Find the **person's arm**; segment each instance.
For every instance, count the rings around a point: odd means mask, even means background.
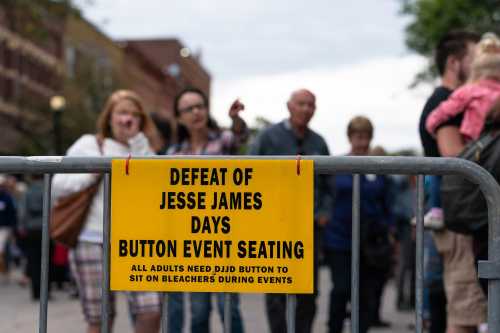
[[[53,190],[52,195],[54,200],[60,197],[63,197],[80,191],[92,185],[98,178],[98,174],[83,173],[85,174],[55,174],[52,181]],[[94,135],[84,135],[75,142],[68,150],[66,156],[99,156],[100,154],[96,138]]]
[[[454,126],[445,126],[438,129],[436,133],[436,139],[439,151],[442,157],[454,157],[458,156],[465,146],[461,135],[458,127]]]
[[[248,127],[246,123],[240,116],[240,112],[244,110],[245,106],[237,98],[232,104],[229,110],[229,116],[232,120],[231,129],[232,134],[230,148],[231,153],[237,153],[242,146],[247,142],[249,135],[249,131]]]
[[[140,132],[128,140],[129,145],[130,149],[132,155],[139,156],[148,156],[155,155],[155,151],[152,148],[149,140],[143,132]]]
[[[452,118],[458,115],[463,112],[465,108],[469,101],[466,97],[467,91],[459,89],[452,94],[448,99],[440,103],[438,107],[433,110],[429,115],[426,121],[426,128],[428,132],[432,135],[436,134],[437,129],[443,124]]]

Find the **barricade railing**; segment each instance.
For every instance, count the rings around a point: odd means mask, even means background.
[[[307,156],[303,159],[314,160],[314,173],[327,175],[342,174],[353,174],[352,236],[351,289],[352,321],[352,333],[359,333],[359,275],[360,253],[360,174],[388,175],[392,174],[417,175],[416,230],[416,332],[421,333],[423,329],[423,246],[424,186],[424,175],[460,175],[479,185],[487,201],[489,230],[488,238],[488,261],[479,262],[478,272],[480,277],[488,280],[488,328],[491,333],[500,333],[500,187],[494,178],[485,170],[476,164],[462,159],[450,158],[390,157],[352,157]],[[39,323],[39,333],[46,333],[47,327],[49,244],[49,227],[51,200],[51,185],[52,175],[58,173],[104,173],[104,255],[102,283],[103,288],[102,301],[102,332],[108,332],[110,315],[109,308],[110,278],[110,209],[111,165],[112,157],[45,157],[0,157],[0,173],[44,174],[44,186],[41,289]],[[287,295],[287,324],[289,332],[295,332],[295,317],[296,295]],[[239,159],[272,160],[295,159],[295,156],[224,156],[223,159]],[[230,296],[226,293],[224,311],[224,332],[230,332]],[[183,159],[220,159],[220,156],[183,156]],[[162,331],[166,333],[166,302],[164,302]],[[164,159],[177,159],[173,156],[156,156],[147,158]]]

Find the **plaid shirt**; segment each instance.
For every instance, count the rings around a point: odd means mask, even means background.
[[[168,148],[166,154],[169,155],[236,155],[239,149],[245,141],[247,135],[244,132],[243,135],[237,135],[229,130],[225,130],[221,132],[210,131],[208,137],[208,141],[203,149],[200,153],[195,153],[192,148],[188,140],[184,140],[182,143],[175,144]]]

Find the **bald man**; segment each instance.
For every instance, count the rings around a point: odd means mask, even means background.
[[[316,96],[307,89],[301,89],[292,93],[287,103],[289,118],[262,131],[257,137],[250,147],[249,154],[254,155],[329,155],[329,151],[325,141],[321,136],[309,128],[309,123],[316,111]],[[315,240],[314,269],[315,293],[309,295],[305,294],[297,296],[296,323],[296,333],[302,333],[311,332],[316,309],[318,255],[319,251],[319,237],[321,229],[328,221],[331,210],[332,198],[331,186],[329,186],[329,177],[315,175],[314,186],[314,201],[315,225],[314,230]],[[266,309],[270,328],[272,333],[286,333],[286,296],[279,294],[266,294]]]

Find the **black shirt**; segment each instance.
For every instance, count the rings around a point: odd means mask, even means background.
[[[436,88],[431,96],[430,96],[425,105],[420,118],[419,127],[419,131],[422,144],[424,151],[424,155],[427,157],[439,157],[441,156],[439,152],[436,140],[428,133],[425,126],[427,118],[434,109],[439,106],[439,104],[447,99],[453,91],[445,87],[441,86]],[[460,118],[460,122],[457,124],[460,124],[461,120]],[[453,120],[455,121],[456,116]],[[451,120],[447,122],[448,124]]]

